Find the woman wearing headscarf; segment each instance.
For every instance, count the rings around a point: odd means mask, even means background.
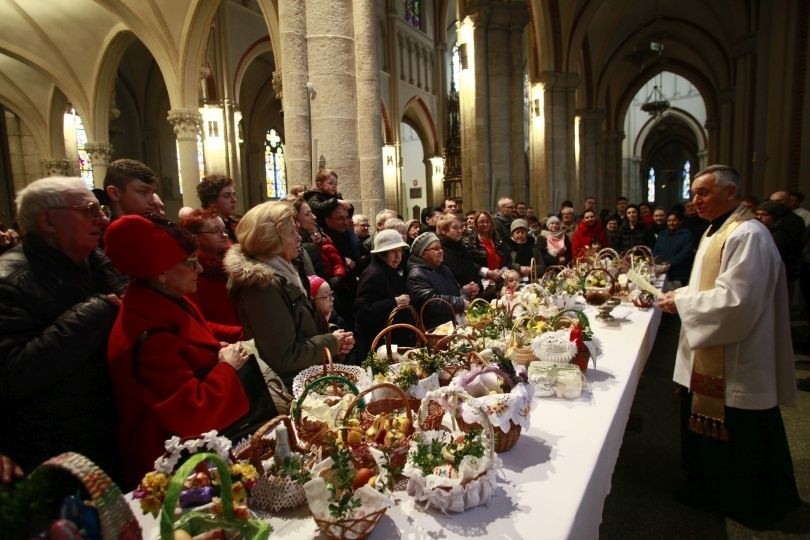
[[[432,302],[424,312],[423,325],[429,329],[451,320],[455,314],[463,312],[470,303],[461,296],[461,290],[450,269],[443,264],[444,252],[439,239],[435,233],[429,232],[420,235],[415,239],[411,247],[411,255],[408,262],[408,271],[407,286],[411,301],[416,309],[420,310],[427,301],[433,298],[440,298],[450,304],[452,312],[443,304],[439,302]]]
[[[564,265],[570,262],[572,250],[571,242],[562,228],[560,219],[556,216],[547,217],[546,224],[547,230],[542,231],[535,244],[535,258],[544,261],[546,267],[556,265]]]
[[[363,359],[367,353],[374,338],[386,326],[389,315],[396,307],[410,305],[411,299],[408,293],[405,276],[401,268],[401,263],[407,244],[403,241],[400,233],[392,229],[386,229],[377,233],[374,237],[371,262],[360,277],[354,306],[355,316],[355,333],[359,358]],[[402,346],[412,344],[413,335],[405,336],[405,332],[392,336],[394,343]],[[415,324],[414,320],[404,315],[394,321]]]
[[[598,249],[607,247],[607,239],[604,230],[594,210],[586,210],[578,224],[575,232],[571,241],[572,253],[575,258],[581,257],[586,250],[593,246],[599,245]]]
[[[236,372],[247,361],[247,354],[236,344],[222,346],[220,341],[235,336],[215,335],[198,309],[187,297],[196,290],[198,273],[202,270],[196,257],[197,243],[190,233],[156,215],[128,215],[115,220],[105,232],[106,252],[116,268],[131,278],[108,342],[108,362],[116,403],[118,441],[124,470],[125,488],[133,488],[163,452],[165,440],[172,436],[195,436],[210,430],[226,428],[248,412],[249,404]]]
[[[235,303],[247,337],[253,337],[260,356],[289,388],[296,374],[307,367],[320,363],[325,347],[333,356],[348,353],[355,343],[351,332],[336,330],[330,333],[323,317],[317,315],[306,288],[292,262],[299,254],[300,238],[295,220],[296,209],[286,202],[274,201],[261,204],[250,209],[242,218],[236,232],[239,244],[234,246],[225,257],[225,268],[229,275],[229,292]]]

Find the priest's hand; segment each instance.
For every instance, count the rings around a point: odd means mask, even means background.
[[[673,314],[677,314],[677,307],[675,303],[675,291],[671,291],[664,294],[663,298],[656,303],[655,306],[665,312]]]

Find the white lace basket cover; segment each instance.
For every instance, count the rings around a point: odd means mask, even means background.
[[[425,474],[413,464],[409,454],[416,451],[418,442],[412,440],[408,457],[402,473],[408,477],[407,491],[418,503],[422,503],[426,510],[432,507],[444,513],[452,512],[457,513],[486,503],[494,493],[496,485],[496,473],[501,461],[494,451],[494,433],[487,414],[482,411],[474,421],[483,424],[483,441],[485,452],[482,458],[466,456],[462,459],[457,476],[451,478],[444,474]],[[427,406],[431,400],[439,401],[445,410],[452,411],[458,410],[459,401],[472,399],[469,395],[450,387],[443,387],[435,391],[430,392],[422,402],[420,410],[420,417],[427,414]],[[428,444],[435,440],[449,441],[458,436],[464,436],[461,432],[450,433],[446,431],[431,430],[420,432],[423,442]]]

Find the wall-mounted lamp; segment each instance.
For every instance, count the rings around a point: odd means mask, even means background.
[[[459,61],[461,69],[464,70],[468,69],[469,61],[468,63],[467,44],[462,42],[458,47]]]

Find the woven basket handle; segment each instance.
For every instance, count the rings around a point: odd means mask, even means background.
[[[567,309],[562,311],[561,311],[550,321],[552,326],[556,329],[557,327],[557,320],[562,318],[570,320],[570,319],[575,318],[579,323],[583,330],[589,329],[590,327],[589,322],[587,317],[581,310],[573,309]]]
[[[495,438],[494,429],[487,413],[478,406],[473,405],[474,398],[466,392],[458,390],[445,390],[443,397],[447,400],[450,405],[450,413],[454,423],[458,412],[458,407],[452,407],[455,400],[459,400],[468,402],[478,415],[481,420],[481,424],[490,442],[489,447],[489,458],[494,460],[495,452]],[[421,426],[423,420],[427,416],[430,401],[435,400],[428,393],[428,397],[422,400],[417,418]]]
[[[419,314],[413,306],[409,304],[404,305],[399,305],[394,308],[390,313],[387,321],[387,325],[390,326],[394,323],[396,317],[399,313],[406,312],[412,316],[413,322],[415,326],[419,326],[420,324]]]
[[[452,305],[446,300],[440,297],[437,296],[430,298],[422,304],[420,311],[420,320],[421,330],[424,332],[428,332],[428,330],[425,326],[425,319],[424,321],[426,307],[430,304],[436,302],[444,304],[450,311],[451,315],[451,321],[454,327],[456,326],[455,317],[455,310]]]
[[[442,338],[436,343],[432,352],[441,351],[442,347],[446,346],[453,341],[457,339],[462,339],[468,341],[475,348],[475,343],[471,337],[465,334],[461,333],[452,333]]]
[[[334,371],[334,366],[332,357],[331,352],[328,347],[324,347],[325,354],[322,357],[323,376],[325,377]]]
[[[73,452],[67,452],[51,458],[41,464],[32,472],[31,476],[45,475],[49,469],[60,469],[68,472],[84,486],[91,498],[97,510],[104,538],[141,538],[140,528],[136,519],[118,487],[103,470],[83,455]]]
[[[345,411],[343,420],[344,424],[348,419],[352,410],[360,403],[362,402],[362,397],[378,389],[386,389],[394,391],[402,401],[410,426],[409,431],[413,432],[413,420],[411,410],[408,406],[408,397],[400,387],[394,384],[386,382],[375,384],[359,393],[348,406]]]
[[[389,325],[378,333],[371,344],[370,351],[376,354],[376,351],[379,341],[383,336],[386,337],[386,348],[388,360],[392,362],[391,333],[392,331],[398,329],[406,329],[412,331],[417,337],[423,346],[427,343],[427,339],[424,333],[418,328],[412,325],[404,323],[390,324]]]
[[[290,417],[286,415],[279,415],[266,423],[262,426],[250,437],[248,445],[237,453],[235,457],[238,460],[248,460],[257,470],[260,474],[264,473],[262,461],[270,458],[275,452],[275,445],[269,444],[268,440],[264,439],[265,435],[273,431],[279,424],[284,423],[287,429],[288,440],[292,449],[299,452],[305,452],[299,445],[295,435]]]
[[[336,375],[329,375],[327,376],[318,378],[309,383],[305,388],[301,395],[292,408],[292,412],[293,416],[296,420],[300,419],[302,412],[302,404],[311,389],[329,382],[340,382],[346,384],[355,395],[356,395],[360,392],[355,385],[348,379],[344,377]],[[365,404],[363,403],[360,408],[364,408]]]

